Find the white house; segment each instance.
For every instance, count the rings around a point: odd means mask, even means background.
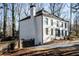
[[[69,22],[68,21],[58,17],[54,15],[52,15],[46,11],[44,10],[43,9],[37,12],[35,12],[35,7],[36,6],[32,5],[30,7],[30,12],[31,16],[27,16],[27,17],[21,20],[20,21],[20,32],[19,30],[20,34],[19,36],[22,41],[22,39],[27,40],[34,39],[34,44],[36,45],[45,43],[53,40],[56,39],[65,38],[63,37],[68,36],[69,32],[69,26],[68,28]]]

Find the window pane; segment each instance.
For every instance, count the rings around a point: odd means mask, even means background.
[[[60,30],[58,30],[58,36],[60,36]]]
[[[60,36],[60,30],[58,29],[56,29],[56,36]]]
[[[67,31],[65,31],[65,36],[67,36]]]
[[[65,28],[67,28],[67,23],[65,23]]]
[[[64,33],[62,29],[62,36],[64,36]]]
[[[51,29],[51,35],[53,35],[53,29]]]
[[[53,25],[53,20],[51,20],[51,25]]]
[[[48,18],[46,18],[46,25],[48,25]]]
[[[46,35],[48,35],[48,28],[46,28]]]
[[[59,22],[57,20],[57,28],[59,26]]]
[[[63,23],[62,21],[61,27],[63,27]]]

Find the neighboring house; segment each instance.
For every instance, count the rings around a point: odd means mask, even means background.
[[[54,15],[52,15],[46,11],[45,10],[41,10],[37,12],[35,12],[35,7],[36,6],[32,5],[31,4],[30,9],[31,16],[27,16],[27,17],[21,20],[20,21],[20,31],[18,32],[20,32],[19,36],[22,41],[22,39],[27,40],[34,39],[35,40],[34,44],[35,42],[35,45],[42,44],[53,40],[56,39],[65,38],[63,37],[68,36],[69,32],[69,28],[68,30],[69,26],[68,28],[69,22],[68,21],[58,17]]]

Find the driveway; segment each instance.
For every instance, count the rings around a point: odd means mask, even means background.
[[[38,46],[30,47],[25,48],[17,50],[14,52],[10,54],[4,54],[7,55],[17,56],[30,55],[59,55],[57,56],[62,55],[79,55],[79,40],[67,41],[69,40],[65,41],[59,42],[57,44],[57,42],[50,44]],[[77,45],[77,46],[76,47],[76,45]]]
[[[57,42],[50,44],[43,45],[39,46],[31,47],[29,48],[36,48],[34,49],[38,48],[36,49],[41,48],[54,48],[63,47],[67,47],[77,45],[79,44],[79,39],[71,41],[67,40],[69,41],[58,42],[57,44]]]

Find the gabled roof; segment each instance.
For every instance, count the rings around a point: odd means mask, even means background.
[[[59,17],[55,15],[50,14],[49,12],[43,9],[41,11],[40,9],[37,13],[36,11],[36,16],[33,17],[36,17],[42,15],[53,18],[53,17],[58,19],[59,20],[65,21],[68,22],[70,21],[64,20],[64,19]],[[28,16],[20,20],[21,21],[26,20],[31,18],[31,16]]]

